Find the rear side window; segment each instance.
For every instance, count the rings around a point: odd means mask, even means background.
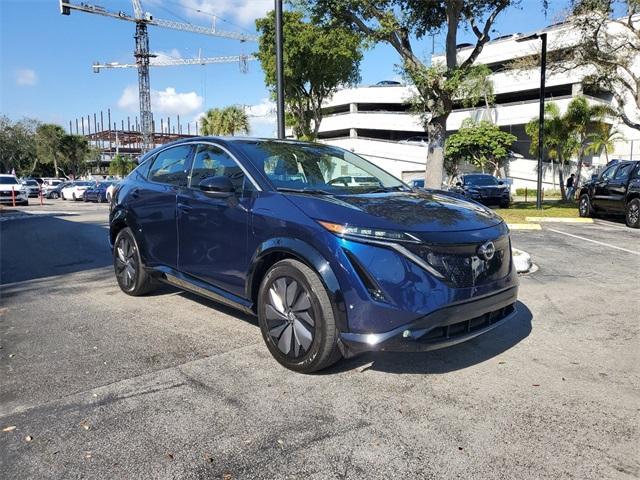
[[[625,180],[629,178],[632,170],[633,164],[629,163],[628,164],[624,164],[619,167],[615,174],[614,179],[616,179]]]
[[[234,159],[222,149],[216,146],[207,144],[199,144],[194,159],[190,179],[190,186],[193,188],[198,188],[199,183],[206,178],[218,176],[225,176],[229,178],[234,186],[236,192],[242,192],[246,185],[247,189],[251,184],[249,180],[245,180],[245,175],[242,169]]]
[[[183,145],[167,149],[159,153],[156,157],[149,171],[148,178],[150,181],[178,186],[187,186],[187,162],[191,149],[191,145]]]

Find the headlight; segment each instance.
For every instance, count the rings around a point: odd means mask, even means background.
[[[399,242],[422,243],[418,238],[408,233],[402,232],[385,230],[339,224],[323,221],[318,221],[319,224],[332,233],[344,238],[365,239],[392,242]]]

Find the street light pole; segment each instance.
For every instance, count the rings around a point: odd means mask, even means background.
[[[542,210],[542,191],[543,155],[544,133],[544,117],[545,95],[546,71],[547,41],[547,33],[536,34],[516,39],[517,43],[535,39],[540,39],[542,43],[541,55],[540,76],[539,112],[538,150],[537,175],[537,187],[536,208]]]
[[[276,59],[276,80],[277,84],[276,88],[277,120],[277,131],[278,139],[285,139],[284,104],[284,78],[283,55],[283,33],[282,0],[275,0],[275,15]]]

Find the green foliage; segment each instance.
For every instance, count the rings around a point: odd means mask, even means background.
[[[545,115],[543,147],[545,148],[547,159],[558,163],[563,167],[565,162],[578,152],[579,143],[572,126],[569,122],[566,116],[561,116],[557,104],[550,102],[545,105]],[[525,125],[525,131],[531,138],[530,154],[538,156],[538,142],[539,118],[535,118]]]
[[[124,177],[134,169],[136,165],[130,158],[124,157],[120,155],[115,155],[117,156],[113,157],[109,165],[109,174]]]
[[[503,131],[497,126],[487,121],[483,121],[476,123],[467,119],[456,133],[450,135],[446,141],[445,148],[445,156],[449,161],[458,163],[466,161],[484,170],[488,168],[497,173],[509,157],[510,146],[518,139],[514,135]]]
[[[38,125],[38,121],[26,119],[14,122],[5,116],[0,116],[0,168],[2,172],[9,173],[14,169],[18,176],[26,176],[31,174],[37,157],[36,153],[35,132]]]
[[[298,138],[315,139],[322,119],[322,102],[336,91],[339,86],[353,84],[359,81],[359,65],[362,58],[362,45],[360,37],[348,29],[337,26],[329,26],[306,22],[302,13],[297,11],[288,11],[283,14],[284,68],[284,83],[286,108],[289,114],[289,124]],[[265,74],[265,82],[275,96],[276,82],[275,45],[275,12],[270,12],[267,17],[256,20],[256,27],[260,34],[258,56]]]
[[[608,153],[614,149],[616,141],[617,142],[626,140],[621,133],[616,129],[611,127],[605,123],[600,123],[595,126],[595,131],[587,135],[589,143],[585,150],[586,153],[590,153],[597,154],[601,152],[604,152],[607,164],[609,162]]]
[[[60,140],[58,152],[63,159],[63,167],[67,170],[67,174],[76,177],[86,173],[89,169],[88,161],[97,157],[97,152],[91,149],[86,138],[80,135],[65,135]]]
[[[59,166],[64,159],[61,149],[62,140],[65,135],[64,129],[58,125],[54,124],[42,124],[37,127],[36,134],[36,146],[37,160],[43,164],[53,165],[54,169],[54,176],[58,176]]]
[[[249,134],[249,122],[247,114],[243,108],[236,106],[230,106],[222,109],[218,108],[213,108],[207,111],[201,122],[201,130],[204,135],[226,135],[233,136],[237,133]]]
[[[583,80],[585,84],[595,89],[610,92],[615,99],[616,115],[629,127],[640,130],[640,76],[637,69],[637,60],[640,49],[640,22],[637,17],[640,12],[640,0],[574,0],[572,14],[568,20],[576,28],[582,41],[574,48],[567,50],[565,55],[557,62],[550,62],[549,69],[562,72],[579,68],[593,72]],[[614,18],[614,10],[625,9],[627,17]]]

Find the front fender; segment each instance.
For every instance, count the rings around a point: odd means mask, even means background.
[[[321,278],[334,308],[334,314],[337,328],[342,332],[348,332],[348,326],[344,296],[337,278],[331,267],[330,263],[316,248],[301,240],[292,238],[276,237],[268,240],[259,245],[252,257],[246,283],[246,295],[249,300],[255,298],[260,285],[258,276],[263,274],[264,261],[273,254],[284,254],[297,259],[315,270]]]

